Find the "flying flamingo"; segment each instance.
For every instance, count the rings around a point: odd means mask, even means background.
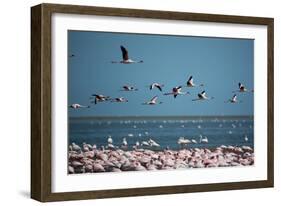
[[[143,103],[143,105],[152,105],[161,104],[164,102],[161,102],[157,103],[158,96],[154,96],[151,100]]]
[[[214,97],[210,97],[210,98],[206,96],[206,92],[204,91],[200,92],[202,93],[198,93],[198,98],[197,99],[193,99],[192,101],[205,100],[209,100],[214,99]]]
[[[162,87],[165,85],[157,83],[152,83],[149,87],[151,91],[153,88],[156,88],[160,90],[161,91],[162,91]]]
[[[239,82],[238,84],[239,90],[233,91],[234,92],[238,92],[242,93],[249,92],[254,92],[254,90],[248,90],[243,84]]]
[[[90,106],[85,106],[75,103],[76,104],[72,104],[68,107],[75,109],[84,108],[90,108]]]
[[[127,49],[123,46],[122,45],[120,46],[122,53],[122,60],[118,62],[119,61],[112,61],[112,63],[119,63],[126,64],[139,63],[143,63],[143,60],[137,61],[130,59],[128,53]]]
[[[190,76],[186,84],[187,84],[187,87],[191,87],[204,86],[203,84],[198,85],[194,84],[193,80],[193,76]]]
[[[128,102],[128,100],[123,97],[117,97],[119,98],[115,98],[111,99],[111,102]]]
[[[182,86],[176,86],[178,87],[174,87],[172,90],[172,92],[163,94],[166,95],[173,95],[175,99],[178,95],[186,95],[190,93],[188,92],[181,92]]]
[[[100,95],[96,94],[94,94],[89,98],[92,99],[94,98],[95,100],[90,103],[94,103],[97,104],[99,102],[107,101],[111,99],[109,98],[111,97],[102,95],[98,94]]]
[[[126,85],[123,86],[121,91],[138,91],[138,89],[132,86]]]
[[[224,102],[227,103],[240,103],[243,101],[239,101],[237,100],[237,96],[235,93],[232,98]]]

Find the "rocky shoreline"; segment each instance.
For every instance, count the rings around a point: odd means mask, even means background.
[[[174,150],[153,151],[148,149],[137,149],[129,151],[119,149],[115,150],[103,149],[98,149],[88,144],[83,143],[82,148],[74,143],[69,150],[68,159],[69,157],[68,168],[68,174],[86,173],[107,172],[138,171],[165,170],[177,169],[194,168],[225,167],[230,166],[249,166],[254,164],[254,151],[251,147],[245,146],[240,147],[228,146],[223,145],[214,149],[201,148]]]

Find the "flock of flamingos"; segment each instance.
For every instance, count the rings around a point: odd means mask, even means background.
[[[110,135],[107,140],[107,146],[100,149],[95,145],[84,143],[80,146],[74,143],[69,146],[69,153],[68,174],[76,173],[103,172],[139,171],[173,169],[188,168],[219,167],[226,166],[245,166],[254,164],[254,153],[252,148],[247,146],[237,147],[223,145],[213,150],[196,148],[192,149],[187,149],[183,147],[178,151],[169,150],[169,148],[158,151],[149,150],[148,148],[157,147],[161,146],[151,138],[147,141],[137,142],[133,147],[134,150],[128,151],[128,144],[126,138],[123,138],[121,147],[114,145],[112,137]],[[185,85],[176,86],[169,91],[162,94],[176,98],[180,95],[188,95],[191,93],[182,91],[183,87],[204,87],[204,84],[195,84],[192,76],[190,76]],[[115,103],[128,102],[128,99],[121,97],[112,97],[101,94],[94,94],[90,96],[90,104],[97,104],[103,102],[110,102]],[[144,63],[143,60],[136,61],[129,58],[128,51],[125,47],[120,46],[122,53],[122,60],[118,61],[112,61],[111,63],[116,64],[118,63],[123,64]],[[242,102],[237,99],[237,93],[242,93],[253,92],[253,90],[248,90],[242,83],[238,83],[238,88],[230,99],[224,102],[234,104]],[[191,101],[203,101],[215,99],[207,96],[205,89]],[[181,136],[178,140],[178,145],[185,146],[190,143],[197,143],[195,139],[189,140]],[[164,102],[158,101],[158,96],[154,96],[151,100],[141,103],[144,105],[154,105],[161,104]],[[150,90],[156,89],[163,92],[164,84],[155,82],[149,85]],[[129,85],[124,85],[120,90],[128,92],[137,92],[139,88]],[[73,103],[69,107],[75,110],[83,108],[90,108],[90,106]],[[208,143],[207,137],[200,136],[200,143]],[[68,57],[72,58],[76,56],[73,54]],[[247,135],[244,141],[248,141]]]
[[[202,87],[205,85],[203,84],[198,84],[198,85],[194,83],[193,76],[190,76],[187,81],[185,85],[181,85],[179,86],[173,87],[170,92],[167,92],[163,94],[166,95],[170,95],[174,97],[175,98],[179,95],[186,95],[191,94],[188,92],[183,92],[182,89],[184,87],[190,87],[188,88],[197,87]],[[123,97],[116,97],[112,98],[112,97],[101,94],[94,94],[89,98],[93,101],[90,102],[96,104],[99,102],[104,102],[108,101],[113,102],[128,102],[128,99],[127,99]],[[136,61],[129,58],[128,51],[124,46],[120,46],[122,53],[122,60],[118,61],[112,61],[112,63],[129,64],[138,63],[142,63],[145,61],[141,60]],[[197,101],[210,100],[214,99],[214,97],[208,97],[204,89],[201,93],[198,93],[197,98],[191,100],[193,101]],[[155,82],[151,84],[150,83],[149,88],[150,90],[157,89],[162,92],[163,90],[164,84],[158,83],[159,82]],[[144,105],[154,105],[161,104],[164,102],[158,102],[158,96],[154,96],[153,98],[148,101],[141,103]],[[253,90],[248,90],[243,84],[239,82],[238,86],[238,90],[234,91],[232,92],[234,93],[240,92],[239,93],[253,92]],[[121,90],[130,92],[134,91],[138,91],[139,90],[135,87],[130,85],[124,85]],[[237,99],[237,94],[234,94],[231,98],[225,101],[225,103],[239,103],[243,102]],[[90,108],[90,106],[82,105],[78,103],[74,103],[70,105],[70,108],[76,109],[85,108]],[[72,57],[76,57],[73,54],[69,56]]]

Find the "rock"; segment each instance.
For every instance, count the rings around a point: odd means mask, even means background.
[[[89,172],[89,173],[93,172],[93,166],[89,164],[85,166],[85,172]]]
[[[93,151],[87,151],[89,152],[85,152],[84,155],[85,157],[93,159],[95,155],[95,152]]]
[[[146,171],[147,169],[140,164],[138,163],[137,162],[134,170],[137,171]]]
[[[123,172],[118,168],[112,167],[114,168],[111,168],[110,172]]]
[[[148,170],[157,170],[156,166],[152,164],[150,164],[145,168]]]
[[[93,172],[105,172],[105,171],[104,167],[100,164],[98,163],[94,163],[93,166]]]
[[[172,159],[168,159],[162,163],[164,164],[164,165],[169,167],[173,167],[175,163]]]
[[[68,174],[80,173],[105,172],[137,171],[173,169],[195,168],[212,167],[243,166],[249,166],[254,164],[254,151],[251,147],[245,146],[240,147],[226,146],[223,145],[213,149],[201,148],[174,150],[169,149],[161,151],[154,151],[147,149],[127,151],[124,151],[120,149],[112,150],[97,149],[89,146],[89,144],[84,143],[82,147],[75,144],[70,145],[70,149],[68,152]]]
[[[76,174],[77,173],[85,173],[85,168],[83,167],[77,167],[79,168],[74,168]]]
[[[108,160],[108,156],[104,153],[102,152],[98,152],[100,153],[96,154],[96,157],[101,160],[105,161]]]
[[[72,166],[68,166],[68,173],[70,174],[74,174],[75,172],[73,167]]]
[[[78,168],[83,166],[84,164],[78,161],[72,161],[71,164],[74,168]]]
[[[144,156],[140,158],[139,161],[142,165],[145,165],[150,162],[151,159],[147,156]]]
[[[247,146],[243,146],[241,147],[244,151],[249,152],[253,152],[253,149],[251,147]]]

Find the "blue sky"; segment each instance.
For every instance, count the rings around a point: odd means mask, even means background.
[[[233,91],[238,89],[238,82],[243,83],[248,89],[253,89],[254,85],[253,79],[254,71],[254,40],[244,39],[211,38],[201,37],[129,34],[100,32],[68,31],[68,52],[76,56],[68,59],[68,105],[75,103],[86,105],[91,105],[91,108],[75,110],[69,108],[69,116],[143,116],[179,115],[253,115],[253,93],[238,94],[238,98],[244,102],[238,104],[227,104],[223,102],[232,97]],[[194,79],[194,83],[204,83],[205,87],[189,88],[183,88],[183,91],[189,91],[191,95],[179,96],[175,99],[171,96],[163,96],[164,92],[169,92],[174,86],[184,85],[191,74]],[[89,97],[93,93],[108,95],[114,97],[124,97],[128,99],[129,103],[117,103],[103,102],[96,105],[90,104]],[[121,60],[120,44],[128,49],[130,59],[143,60],[144,64],[111,64],[112,60]],[[204,89],[208,96],[216,97],[212,101],[195,102],[191,101]],[[158,95],[163,104],[153,106],[141,105],[141,103],[150,100],[154,95]],[[155,81],[165,85],[163,93],[155,89],[151,91],[147,86]],[[128,92],[120,91],[121,87],[126,84],[132,85],[140,89],[136,92]]]

